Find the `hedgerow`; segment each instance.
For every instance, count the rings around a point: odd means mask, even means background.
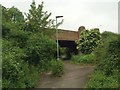
[[[102,34],[102,42],[101,44],[94,52],[96,58],[95,58],[97,61],[97,67],[95,71],[91,77],[91,78],[86,87],[89,88],[119,88],[119,85],[120,83],[118,79],[120,76],[119,67],[120,61],[119,57],[120,49],[119,51],[120,45],[120,39],[119,41],[120,36],[119,34],[115,34],[111,32],[105,32],[103,33]]]
[[[55,76],[61,76],[64,72],[64,65],[62,61],[60,60],[56,60],[55,59],[51,60],[50,64],[51,62],[51,67],[52,75]]]
[[[47,61],[49,61],[53,58],[54,58],[56,51],[56,42],[54,40],[50,39],[46,36],[44,36],[41,34],[31,34],[27,42],[26,48],[27,60],[30,64],[34,64],[35,65],[40,64],[40,62],[45,61],[47,64]]]
[[[85,87],[88,88],[117,88],[119,85],[118,78],[119,77],[115,75],[109,76],[109,77],[104,74],[106,73],[100,70],[96,70],[91,76],[89,81],[86,85]]]
[[[55,20],[49,19],[51,13],[47,14],[47,12],[44,12],[43,9],[43,3],[38,5],[38,7],[36,7],[34,0],[33,1],[31,5],[31,10],[30,8],[29,13],[26,14],[26,18],[24,18],[24,16],[17,8],[13,7],[9,8],[5,8],[4,6],[0,5],[0,7],[2,10],[2,36],[3,34],[2,43],[2,63],[2,68],[3,74],[2,72],[3,80],[2,82],[3,88],[31,88],[36,86],[36,84],[40,77],[40,73],[43,71],[51,70],[50,69],[50,61],[55,58],[56,48],[56,42],[53,40],[51,40],[51,36],[50,36],[55,30],[53,27],[55,26],[54,23]],[[36,18],[36,14],[37,16],[39,18]],[[56,26],[58,26],[61,24],[59,23],[57,24],[60,24]],[[36,11],[35,12],[35,13],[32,12]]]
[[[38,78],[39,78],[39,72],[36,68],[36,67],[31,66],[30,67],[28,63],[23,60],[23,59],[25,56],[24,50],[19,48],[20,47],[13,46],[12,42],[9,41],[4,39],[3,41],[3,45],[2,60],[3,64],[2,71],[3,71],[2,76],[3,80],[2,85],[3,88],[25,88],[34,87],[36,83]]]

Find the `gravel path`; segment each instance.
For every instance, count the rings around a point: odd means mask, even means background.
[[[65,70],[65,74],[61,77],[54,77],[50,75],[50,73],[45,74],[43,75],[41,80],[38,84],[37,88],[84,88],[85,83],[86,83],[89,78],[89,75],[93,72],[94,68],[94,66],[88,65],[81,65],[83,66],[79,65],[73,64],[68,61],[64,61]]]

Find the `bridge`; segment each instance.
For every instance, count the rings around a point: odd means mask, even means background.
[[[84,26],[80,26],[82,27],[79,27],[78,31],[68,30],[58,29],[58,42],[60,47],[67,47],[69,49],[69,53],[78,54],[78,50],[76,48],[77,44],[74,42],[80,38],[80,32],[86,28]],[[56,35],[54,35],[54,38],[56,38]]]

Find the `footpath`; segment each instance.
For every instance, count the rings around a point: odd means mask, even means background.
[[[94,66],[90,65],[78,65],[70,63],[70,61],[64,61],[65,70],[63,75],[61,76],[63,77],[54,77],[50,75],[52,74],[48,73],[44,74],[41,78],[40,82],[38,83],[37,88],[84,88],[84,87],[86,83],[89,79],[89,75],[94,71]]]

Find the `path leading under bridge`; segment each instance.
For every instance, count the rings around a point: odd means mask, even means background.
[[[70,61],[64,61],[65,70],[65,74],[61,77],[54,77],[50,75],[52,74],[48,73],[44,74],[41,78],[41,79],[38,84],[37,88],[84,88],[85,85],[89,78],[89,75],[93,72],[94,68],[94,66],[88,65],[78,65],[70,63]]]

